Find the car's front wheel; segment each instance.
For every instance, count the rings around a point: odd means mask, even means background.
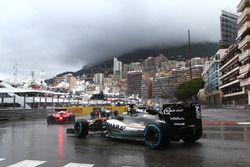
[[[87,121],[88,120],[82,119],[78,120],[77,120],[74,126],[74,130],[77,137],[82,138],[87,136],[89,131],[89,125]]]

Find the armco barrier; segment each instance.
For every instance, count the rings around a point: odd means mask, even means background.
[[[43,117],[45,118],[47,114],[48,110],[44,109],[22,109],[2,110],[1,108],[0,113],[0,121],[3,120],[14,120],[18,119],[35,118]]]
[[[126,106],[81,106],[79,107],[67,107],[67,111],[74,113],[76,115],[82,116],[83,115],[88,115],[94,110],[98,108],[100,109],[104,108],[108,110],[114,111],[118,111],[120,113],[127,112],[128,107]]]

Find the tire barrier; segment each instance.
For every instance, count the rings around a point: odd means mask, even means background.
[[[47,113],[50,110],[42,109],[19,109],[13,110],[13,109],[11,110],[0,110],[0,121],[9,120],[25,119],[32,118],[41,118],[46,117]]]

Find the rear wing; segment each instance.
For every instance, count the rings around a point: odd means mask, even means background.
[[[147,112],[152,115],[158,115],[161,120],[163,120],[171,126],[180,126],[191,125],[195,125],[198,123],[200,124],[202,118],[201,109],[200,105],[197,103],[183,104],[185,103],[171,103],[167,104],[164,104],[162,108],[162,110],[156,110],[151,108],[147,109]]]
[[[164,119],[170,126],[179,126],[194,125],[201,124],[202,117],[200,104],[196,103],[191,103],[187,104],[165,104],[163,105],[162,114],[160,117],[160,119]]]

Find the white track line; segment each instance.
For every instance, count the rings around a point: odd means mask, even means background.
[[[90,164],[78,163],[69,163],[63,166],[64,167],[94,167],[94,164]]]
[[[0,158],[0,161],[6,160],[4,158]]]
[[[237,124],[242,125],[250,125],[250,122],[237,122]]]
[[[19,162],[15,164],[8,166],[9,167],[35,167],[40,165],[46,162],[47,161],[43,161],[31,160],[25,160],[20,162]]]

